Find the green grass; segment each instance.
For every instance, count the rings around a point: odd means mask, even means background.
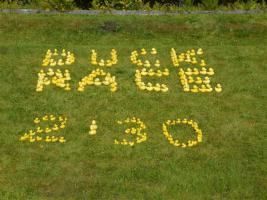
[[[0,114],[0,199],[145,199],[266,199],[266,128],[267,120],[266,107],[267,15],[201,15],[149,17],[145,16],[107,16],[29,15],[10,15],[0,14],[0,44],[1,66],[0,81],[1,85]],[[192,48],[203,47],[207,63],[215,69],[214,81],[223,84],[223,93],[200,94],[184,93],[179,83],[176,68],[171,67],[169,52],[173,46],[179,53]],[[143,47],[148,48],[154,47],[158,49],[161,61],[170,69],[171,75],[163,81],[169,85],[169,93],[150,93],[139,91],[134,84],[135,67],[129,62],[129,56],[132,50]],[[76,56],[76,63],[70,67],[73,91],[69,92],[50,86],[40,93],[35,92],[37,73],[40,69],[43,56],[48,48],[65,48],[74,52]],[[111,48],[116,48],[119,55],[119,64],[108,71],[117,76],[118,86],[117,93],[110,93],[109,88],[87,87],[84,93],[80,93],[76,90],[79,80],[95,68],[89,65],[88,58],[90,49],[97,49],[100,54],[107,55]],[[68,117],[67,127],[62,133],[68,141],[64,144],[44,144],[42,149],[38,143],[33,144],[18,142],[19,137],[23,132],[35,127],[32,121],[36,116],[42,116],[47,113],[63,114]],[[161,131],[161,124],[168,119],[174,119],[178,117],[195,119],[203,130],[203,142],[196,147],[188,149],[176,148],[168,143]],[[113,145],[114,138],[119,137],[121,128],[116,123],[116,119],[124,119],[135,115],[142,119],[147,126],[148,140],[133,148],[123,146]],[[99,127],[98,133],[93,137],[88,136],[88,124],[92,119],[96,119]],[[117,22],[118,27],[114,31],[106,29],[101,26],[107,21]],[[193,133],[185,127],[177,128],[173,136],[178,137],[182,129],[193,138]],[[184,133],[183,138],[189,137]]]

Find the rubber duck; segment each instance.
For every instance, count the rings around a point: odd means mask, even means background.
[[[154,76],[155,73],[153,69],[150,69],[148,72],[149,77],[150,76]]]
[[[219,93],[220,92],[222,91],[222,87],[221,84],[217,84],[215,88],[215,91]]]
[[[192,69],[191,68],[187,68],[186,72],[184,73],[187,75],[192,75]]]
[[[53,55],[56,56],[58,55],[57,49],[54,49],[54,51]]]
[[[192,89],[190,91],[194,93],[197,93],[199,90],[197,86],[195,84]]]
[[[96,124],[96,121],[94,120],[92,120],[90,127],[91,130],[96,130],[98,128]]]
[[[183,124],[187,124],[188,121],[185,117],[182,121]]]
[[[40,123],[40,119],[39,118],[35,118],[34,121],[35,125],[36,124]]]
[[[204,60],[201,60],[200,65],[201,66],[203,67],[207,65],[206,64]]]
[[[94,83],[94,85],[99,86],[102,84],[99,78],[95,78]]]
[[[213,68],[209,68],[207,72],[205,72],[209,75],[214,75],[214,71]]]
[[[99,66],[103,67],[104,65],[105,67],[105,63],[103,59],[101,59],[99,63],[98,62]]]
[[[200,71],[200,74],[205,75],[207,73],[207,69],[204,67],[202,67]]]
[[[61,56],[65,57],[66,55],[66,51],[67,50],[63,49],[62,50]]]
[[[151,66],[149,61],[147,60],[145,60],[144,65],[144,67],[150,67]]]
[[[59,59],[57,63],[59,66],[63,66],[64,64],[63,60],[61,59]]]
[[[165,69],[162,73],[162,75],[167,76],[169,75],[169,71],[166,67]]]
[[[133,147],[134,146],[134,142],[129,142],[129,145]]]
[[[153,85],[149,82],[148,84],[147,82],[146,90],[151,91],[153,90]]]
[[[64,89],[64,90],[69,91],[71,90],[70,85],[71,84],[67,83]]]
[[[44,116],[43,116],[42,120],[45,121],[49,120],[48,119],[48,116],[46,115]]]
[[[203,83],[208,84],[210,83],[210,78],[206,76],[203,81]]]
[[[141,72],[141,75],[145,76],[149,73],[146,71],[146,68],[143,68]]]
[[[194,81],[193,77],[192,76],[188,76],[188,83],[193,83]]]
[[[161,90],[163,92],[167,92],[168,91],[168,87],[164,84],[162,84],[161,87],[162,87]]]
[[[67,141],[63,138],[65,137],[60,137],[58,141],[61,143],[65,143]]]
[[[51,140],[50,136],[46,136],[45,141],[46,142],[51,142],[52,138]]]
[[[143,47],[141,50],[141,55],[146,55],[147,52],[146,51]]]
[[[60,128],[63,129],[65,128],[65,124],[63,123],[61,123]]]
[[[37,135],[36,140],[38,142],[42,140],[42,137],[38,136]]]
[[[199,89],[200,92],[206,92],[206,88],[207,89],[205,85],[202,84],[200,88]]]
[[[157,54],[157,50],[154,48],[152,48],[150,53],[153,55]]]
[[[200,77],[196,77],[195,83],[200,84],[202,83],[202,79]]]
[[[160,67],[160,61],[158,60],[156,60],[154,66],[156,67]]]
[[[52,130],[56,131],[60,129],[59,128],[57,124],[55,124],[52,128]]]
[[[44,130],[40,128],[42,127],[37,127],[36,133],[37,132],[38,133],[42,133],[43,131]]]
[[[195,57],[193,57],[191,61],[192,64],[197,64],[197,61]]]
[[[156,75],[156,76],[161,77],[162,75],[162,74],[161,70],[157,70]]]
[[[161,87],[159,83],[156,83],[155,87],[154,85],[154,91],[155,91],[159,92],[161,89]]]
[[[119,141],[115,139],[114,142],[114,144],[119,144]]]
[[[52,136],[51,138],[51,142],[57,142],[58,141],[58,137]]]
[[[141,59],[137,60],[137,66],[142,66],[143,64],[141,60],[139,60]]]
[[[197,51],[198,56],[199,55],[202,55],[203,53],[202,47],[201,49],[200,47]]]
[[[108,67],[111,67],[113,65],[111,60],[107,60],[106,64],[107,62],[106,66]]]
[[[51,129],[47,127],[45,130],[45,133],[48,133],[52,131]]]
[[[199,74],[199,70],[196,68],[194,68],[192,74],[197,75]]]
[[[31,143],[36,141],[36,139],[32,137],[30,137],[29,140]]]
[[[47,75],[52,76],[54,75],[54,73],[53,69],[49,68],[47,74]]]

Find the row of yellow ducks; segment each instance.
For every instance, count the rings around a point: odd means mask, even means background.
[[[117,55],[117,53],[115,49],[112,49],[110,55],[111,55],[111,59],[106,60],[106,63],[104,59],[101,59],[98,63],[97,58],[97,52],[94,50],[91,51],[91,59],[90,61],[92,65],[97,65],[101,67],[106,66],[106,67],[110,67],[116,64],[117,64],[118,60]]]
[[[69,83],[64,83],[67,81],[71,80],[70,74],[69,70],[66,69],[63,75],[62,71],[59,69],[58,68],[55,72],[53,69],[49,68],[47,72],[44,72],[44,70],[40,70],[40,71],[38,74],[38,79],[36,89],[37,92],[39,92],[43,91],[44,86],[46,86],[52,84],[56,85],[58,87],[65,88],[63,89],[67,91],[71,90],[70,85]],[[53,79],[49,78],[49,77],[53,77],[51,78]],[[48,77],[46,76],[50,76]]]
[[[198,62],[195,56],[200,55],[202,55],[204,53],[202,49],[202,48],[197,49],[199,50],[191,49],[193,50],[189,50],[185,53],[181,53],[177,58],[177,54],[175,49],[173,48],[172,47],[170,54],[171,54],[171,58],[173,65],[173,66],[178,67],[180,62],[186,62],[194,64],[197,64]],[[203,67],[207,65],[206,64],[204,60],[201,60],[199,65]]]
[[[41,118],[36,118],[33,120],[34,124],[39,124],[42,122],[46,122],[50,121],[55,122],[53,121],[58,121],[58,124],[56,123],[53,124],[53,127],[51,127],[41,128],[39,125],[34,132],[34,130],[31,130],[27,133],[23,133],[25,134],[21,136],[19,140],[21,141],[38,142],[42,141],[47,142],[57,142],[64,143],[65,141],[64,137],[48,136],[47,136],[44,138],[40,136],[38,136],[38,134],[45,133],[49,133],[55,131],[59,131],[59,129],[64,129],[66,126],[67,118],[63,116],[59,116],[58,118],[53,115],[46,115]]]
[[[199,142],[202,142],[202,132],[197,123],[192,120],[184,119],[183,120],[178,118],[177,120],[167,120],[164,124],[163,122],[162,128],[164,136],[166,137],[170,144],[171,144],[177,147],[183,147],[181,148],[190,147],[196,146]],[[192,126],[197,135],[197,139],[195,140],[190,140],[185,143],[184,142],[180,143],[179,140],[174,140],[172,135],[168,132],[168,128],[167,127],[172,125],[176,125],[178,124],[182,124],[187,125],[187,124]]]
[[[121,141],[120,141],[116,139],[114,140],[114,144],[121,145],[125,145],[134,146],[136,144],[141,143],[147,140],[147,135],[144,131],[143,133],[142,130],[146,129],[146,125],[140,119],[136,117],[131,117],[133,118],[127,118],[126,120],[122,121],[117,121],[118,124],[131,123],[139,125],[139,127],[137,128],[127,128],[124,133],[126,134],[137,135],[136,140],[137,141],[128,141],[125,139],[124,139]]]
[[[98,128],[95,120],[92,120],[90,127],[89,134],[90,135],[95,135],[97,131],[97,127]]]
[[[48,51],[47,50],[44,60],[43,58],[42,66],[53,66],[51,67],[57,66],[70,65],[74,63],[75,62],[75,58],[74,54],[68,51],[67,54],[65,49],[62,50],[62,53],[58,53],[57,48],[56,50],[55,48],[53,53],[49,48]],[[53,57],[58,57],[57,59],[53,59]]]
[[[142,76],[157,76],[159,73],[161,77],[162,75],[167,76],[169,75],[169,73],[168,69],[164,69],[166,70],[162,72],[163,71],[159,71],[161,70],[155,71],[152,69],[148,71],[147,72],[145,68],[141,70],[143,71],[137,70],[136,69],[135,78],[135,82],[139,89],[142,90],[152,91],[161,92],[166,92],[168,91],[168,87],[164,84],[155,83],[157,84],[153,85],[152,83],[148,82],[147,84],[142,81]]]
[[[213,73],[215,73],[213,68],[208,68],[208,71],[207,68],[203,67],[202,66],[201,70],[200,70],[196,68],[191,69],[193,68],[187,68],[187,71],[186,69],[185,74],[190,76],[191,75],[200,75],[198,74],[205,75],[209,75],[211,76],[215,74]]]
[[[115,76],[111,76],[111,74],[109,73],[107,73],[102,70],[98,68],[99,69],[94,70],[87,76],[86,76],[79,82],[78,91],[83,92],[85,88],[86,85],[93,85],[97,86],[104,85],[110,85],[110,91],[113,92],[117,91],[117,84]],[[105,78],[102,82],[99,78],[95,78],[99,76],[104,76]]]
[[[202,92],[212,92],[213,90],[213,89],[210,84],[210,80],[209,77],[205,77],[204,80],[202,78],[198,77],[197,76],[195,80],[192,76],[188,76],[187,78],[186,73],[183,69],[180,69],[178,74],[180,79],[180,81],[184,91],[187,92],[191,92],[195,93]],[[222,87],[221,84],[217,84],[214,89],[218,93],[222,91]],[[193,86],[191,89],[189,83],[203,84],[200,87],[196,85],[193,85]]]

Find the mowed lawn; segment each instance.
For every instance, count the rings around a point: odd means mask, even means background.
[[[267,199],[266,154],[267,114],[266,110],[267,92],[266,84],[267,46],[267,14],[247,15],[198,15],[164,16],[112,16],[108,15],[90,16],[60,15],[34,15],[0,14],[0,61],[1,65],[0,84],[0,199],[117,199],[263,199]],[[214,83],[221,83],[224,90],[220,93],[184,93],[180,84],[177,69],[171,66],[170,49],[175,48],[178,53],[200,47],[204,49],[206,63],[215,70]],[[134,76],[136,68],[130,61],[129,56],[133,50],[143,48],[157,48],[161,65],[170,68],[170,77],[155,80],[169,85],[169,93],[141,92],[135,85]],[[38,94],[35,90],[42,60],[47,50],[55,48],[69,50],[75,53],[76,61],[70,68],[72,90],[68,92],[50,85]],[[113,94],[108,87],[87,87],[84,92],[77,92],[78,82],[96,68],[89,63],[89,54],[92,48],[97,50],[99,57],[106,58],[112,48],[117,49],[119,62],[116,66],[105,70],[116,76],[119,90]],[[63,144],[55,143],[32,143],[19,141],[20,135],[35,127],[33,119],[47,114],[62,115],[68,116],[67,127],[59,133],[65,136],[67,142]],[[192,119],[198,122],[203,132],[203,142],[192,148],[178,148],[169,144],[162,133],[162,123],[169,119],[175,119],[179,117]],[[115,138],[122,137],[125,126],[120,126],[115,122],[134,116],[139,117],[147,126],[148,141],[132,147],[113,144]],[[195,134],[190,128],[177,126],[172,133],[174,137],[185,141],[194,138]],[[98,122],[98,130],[95,136],[88,136],[90,122],[94,119]]]

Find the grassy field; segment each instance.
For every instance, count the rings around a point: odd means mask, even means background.
[[[169,16],[107,16],[25,15],[0,14],[0,59],[1,63],[0,84],[0,199],[154,199],[266,199],[267,180],[266,175],[266,132],[267,116],[266,108],[267,14],[251,15],[205,15]],[[222,84],[224,90],[220,93],[184,93],[179,82],[176,68],[172,67],[169,51],[173,47],[179,53],[194,48],[203,47],[207,63],[215,69],[214,81]],[[169,85],[169,92],[165,93],[144,92],[137,89],[134,82],[134,75],[136,67],[132,65],[129,59],[131,51],[142,47],[147,48],[157,47],[161,61],[170,69],[170,76],[161,81]],[[36,93],[37,74],[40,70],[42,61],[46,51],[54,48],[71,50],[76,56],[76,63],[69,67],[72,78],[71,85],[73,89],[69,92],[50,86],[40,93]],[[90,50],[95,49],[105,57],[113,47],[118,51],[119,61],[116,67],[107,70],[117,77],[119,91],[112,93],[106,87],[87,87],[84,93],[77,92],[78,82],[94,68],[88,60]],[[67,128],[60,133],[68,140],[65,144],[52,144],[24,143],[19,141],[20,135],[34,127],[33,118],[47,114],[62,114],[68,117]],[[163,122],[177,117],[194,119],[198,122],[203,132],[203,143],[193,148],[177,148],[169,144],[162,133],[161,127]],[[122,135],[123,129],[115,122],[136,115],[147,125],[148,140],[134,147],[113,145],[113,139]],[[174,137],[187,139],[194,137],[194,133],[188,129],[177,128]],[[89,123],[92,119],[96,119],[98,124],[98,134],[92,137],[88,135]]]

